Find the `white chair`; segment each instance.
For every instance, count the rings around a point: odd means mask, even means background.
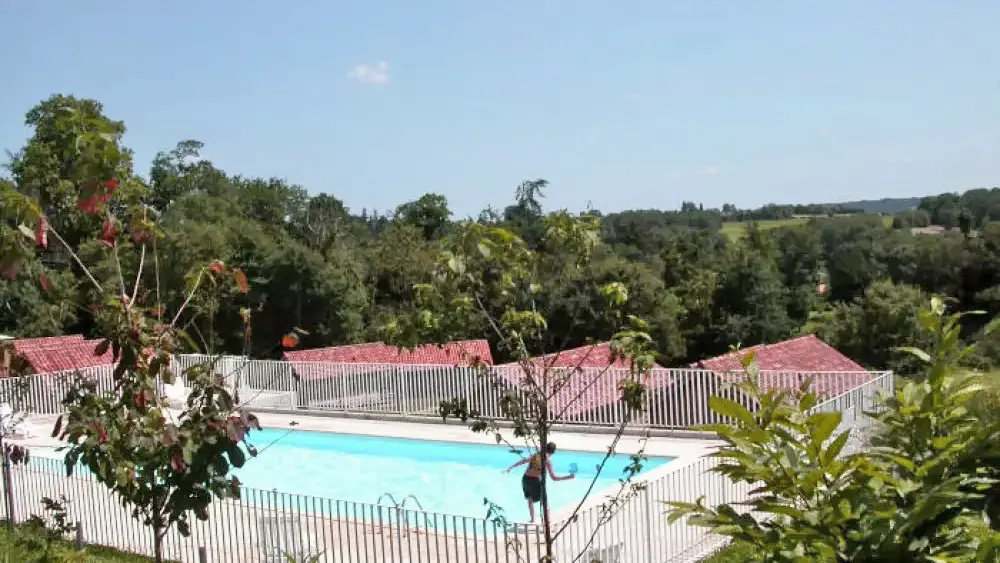
[[[585,561],[587,563],[620,563],[621,559],[621,555],[622,547],[620,543],[612,546],[595,548],[589,550]]]
[[[306,561],[309,555],[303,547],[301,523],[300,518],[293,516],[261,516],[258,521],[259,543],[264,559],[267,563],[284,563],[288,561],[288,557],[292,557],[294,561]]]
[[[6,437],[17,439],[22,439],[34,437],[34,433],[24,424],[27,418],[27,414],[23,412],[15,412],[9,403],[4,403],[0,405],[0,432]]]
[[[168,405],[172,408],[182,409],[186,404],[190,391],[179,379],[174,384],[163,384],[163,393],[164,397],[167,401]]]

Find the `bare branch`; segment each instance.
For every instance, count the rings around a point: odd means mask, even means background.
[[[83,264],[82,260],[80,258],[59,234],[55,229],[49,226],[47,231],[51,232],[64,248],[69,252],[71,256],[99,292],[99,293],[103,293],[103,288],[93,275],[87,266]]]
[[[144,243],[141,248],[139,264],[137,270],[136,277],[131,298],[131,302],[134,303],[137,297],[141,279],[145,264],[146,248]]]
[[[181,306],[176,313],[169,326],[175,326],[181,315],[192,299],[200,286],[202,280],[205,272],[203,268],[199,273],[195,283],[190,292],[189,292]]]

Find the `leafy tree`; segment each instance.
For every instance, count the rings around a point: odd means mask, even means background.
[[[473,221],[456,224],[426,283],[416,286],[413,307],[385,326],[389,340],[406,346],[450,340],[467,333],[468,327],[486,326],[502,351],[510,356],[520,369],[520,393],[514,391],[505,380],[480,362],[476,363],[486,383],[496,390],[505,418],[513,423],[513,436],[539,451],[543,468],[547,462],[546,444],[560,412],[550,405],[553,396],[568,385],[571,377],[591,378],[576,385],[592,386],[615,373],[605,369],[594,375],[573,369],[554,369],[551,362],[537,361],[530,352],[549,340],[550,321],[535,305],[550,264],[541,252],[529,248],[522,239],[503,228]],[[614,358],[624,361],[631,368],[618,384],[622,392],[622,400],[630,413],[642,408],[645,391],[640,379],[654,364],[646,323],[625,311],[630,292],[622,282],[611,282],[598,288],[604,300],[603,321],[617,329],[610,342]],[[598,238],[597,218],[560,212],[541,219],[544,247],[554,250],[581,269],[587,267]],[[469,396],[441,403],[441,415],[471,421],[472,431],[493,433],[498,441],[505,440],[497,421],[484,418],[476,410]],[[552,561],[554,542],[567,528],[554,529],[550,514],[542,472],[542,518],[547,559]],[[641,456],[633,458],[632,473],[641,468]],[[619,437],[629,419],[626,415],[619,427]]]
[[[920,367],[910,357],[895,353],[896,348],[908,344],[924,344],[924,333],[920,328],[917,311],[926,298],[919,288],[901,284],[895,284],[887,280],[880,280],[870,285],[863,295],[849,304],[837,304],[831,309],[815,315],[805,326],[804,332],[814,332],[831,345],[865,365],[883,367],[907,374]]]
[[[201,157],[200,152],[204,145],[200,141],[186,140],[178,143],[172,151],[158,153],[154,159],[150,172],[150,193],[148,202],[151,207],[161,213],[165,212],[172,203],[189,194],[204,194],[216,197],[224,197],[230,194],[231,186],[229,180],[224,173],[216,168],[207,160]]]
[[[694,503],[670,503],[672,520],[682,518],[753,547],[758,560],[780,562],[835,561],[839,562],[996,561],[1000,554],[1000,536],[988,528],[997,521],[984,518],[1000,475],[995,465],[984,465],[996,459],[999,448],[997,422],[985,426],[968,408],[979,388],[979,377],[963,372],[958,365],[973,349],[959,344],[961,314],[946,315],[943,301],[936,298],[918,316],[933,345],[930,350],[905,349],[926,367],[922,379],[905,384],[870,414],[878,430],[868,451],[856,452],[849,446],[865,439],[850,428],[839,431],[843,413],[817,408],[817,396],[806,391],[797,398],[784,391],[761,392],[754,383],[757,370],[751,353],[743,359],[751,377],[740,387],[761,403],[756,413],[721,397],[710,398],[710,407],[731,422],[707,427],[728,441],[728,445],[712,455],[720,461],[711,471],[726,479],[755,487],[746,502],[709,508],[702,499]]]
[[[432,240],[443,234],[447,228],[452,214],[448,207],[447,198],[439,194],[429,193],[414,201],[402,204],[396,209],[396,216],[403,222],[418,227],[423,233],[425,239]]]
[[[98,392],[96,382],[82,377],[63,402],[67,412],[56,423],[52,435],[67,442],[65,460],[68,475],[83,466],[133,510],[133,515],[152,528],[155,559],[161,561],[164,535],[175,525],[182,534],[189,534],[189,514],[205,520],[213,498],[239,495],[240,481],[228,475],[231,466],[241,467],[247,457],[241,446],[249,429],[257,427],[256,417],[240,408],[210,364],[195,366],[183,374],[191,391],[183,412],[173,415],[156,389],[160,380],[171,382],[177,375],[170,372],[171,357],[191,341],[178,326],[191,311],[205,310],[205,303],[248,292],[245,275],[218,262],[203,263],[190,274],[184,300],[177,309],[165,309],[158,292],[142,287],[143,274],[155,240],[163,235],[151,219],[152,211],[142,206],[114,205],[119,182],[111,174],[121,169],[123,151],[114,144],[121,130],[100,120],[99,105],[56,96],[28,115],[36,127],[36,137],[29,143],[20,164],[25,164],[45,150],[64,166],[48,170],[56,175],[34,185],[28,175],[16,175],[17,188],[0,184],[0,196],[7,219],[19,221],[22,242],[1,248],[0,258],[14,278],[31,273],[30,248],[23,247],[24,240],[46,249],[51,235],[73,259],[101,298],[93,311],[103,340],[94,353],[112,350],[116,361],[113,392]],[[58,224],[77,225],[49,219],[46,211],[64,209],[75,188],[78,208],[102,225],[98,239],[119,273],[114,284],[102,283],[54,226]],[[126,239],[137,254],[134,279],[124,277],[120,252]],[[249,336],[250,313],[247,308],[242,318]],[[49,180],[59,187],[59,191],[49,191]],[[126,222],[118,219],[123,213],[130,217]],[[22,189],[22,182],[31,184],[31,189]],[[40,200],[26,194],[41,194]]]

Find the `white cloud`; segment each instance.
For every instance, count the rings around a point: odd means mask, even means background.
[[[829,128],[826,126],[822,126],[818,128],[818,133],[821,137],[825,137],[829,135]]]
[[[636,101],[641,99],[642,97],[642,93],[637,91],[632,91],[634,92],[629,92],[626,96],[626,101]]]
[[[363,83],[375,85],[383,85],[387,83],[389,79],[388,71],[390,66],[384,60],[374,64],[375,65],[363,64],[356,65],[348,74],[349,77]]]
[[[706,176],[717,176],[720,172],[720,168],[713,166],[706,166],[699,171],[699,175]]]

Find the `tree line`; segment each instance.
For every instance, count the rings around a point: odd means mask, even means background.
[[[599,314],[603,297],[595,288],[618,281],[628,289],[628,313],[646,319],[661,363],[677,365],[729,351],[731,346],[773,342],[812,331],[865,365],[903,369],[909,364],[892,350],[919,337],[914,312],[930,293],[954,297],[959,308],[1000,312],[1000,226],[990,220],[1000,215],[1000,196],[995,189],[925,198],[914,213],[926,213],[929,223],[971,228],[929,236],[885,227],[880,217],[833,206],[768,206],[745,212],[729,204],[715,211],[687,201],[677,210],[587,211],[600,223],[600,241],[585,266],[563,259],[544,242],[546,180],[529,180],[516,187],[510,205],[457,219],[443,195],[428,193],[389,212],[349,209],[333,194],[310,195],[306,188],[277,178],[248,177],[222,170],[200,155],[202,143],[188,139],[157,155],[148,173],[135,170],[131,151],[121,143],[126,125],[107,116],[98,101],[56,94],[28,111],[25,121],[34,133],[22,148],[11,153],[4,187],[38,200],[54,231],[94,269],[86,273],[62,247],[28,244],[16,211],[8,203],[1,229],[0,333],[22,336],[96,332],[94,307],[100,297],[85,275],[112,289],[122,275],[140,271],[130,252],[116,263],[107,230],[120,231],[145,217],[156,218],[156,265],[142,270],[144,291],[155,291],[174,309],[185,299],[194,269],[213,258],[244,271],[250,286],[244,307],[213,299],[193,304],[201,313],[187,328],[206,351],[237,353],[245,348],[242,308],[252,309],[255,321],[251,354],[265,358],[280,353],[275,343],[293,327],[303,328],[301,348],[381,340],[386,322],[415,302],[414,287],[427,282],[433,263],[461,220],[500,226],[520,236],[534,251],[551,256],[534,302],[550,324],[545,341],[533,344],[539,353],[610,338],[614,329]],[[75,179],[99,169],[113,172],[117,188],[107,196],[110,219],[89,214]],[[970,320],[965,332],[980,343],[974,362],[988,367],[1000,357],[1000,348]],[[751,220],[740,240],[732,241],[719,231],[723,221]],[[811,216],[803,223],[764,229],[753,221],[798,216]],[[96,133],[99,141],[83,146],[76,141],[81,131]],[[481,327],[469,325],[464,337],[490,337]]]

